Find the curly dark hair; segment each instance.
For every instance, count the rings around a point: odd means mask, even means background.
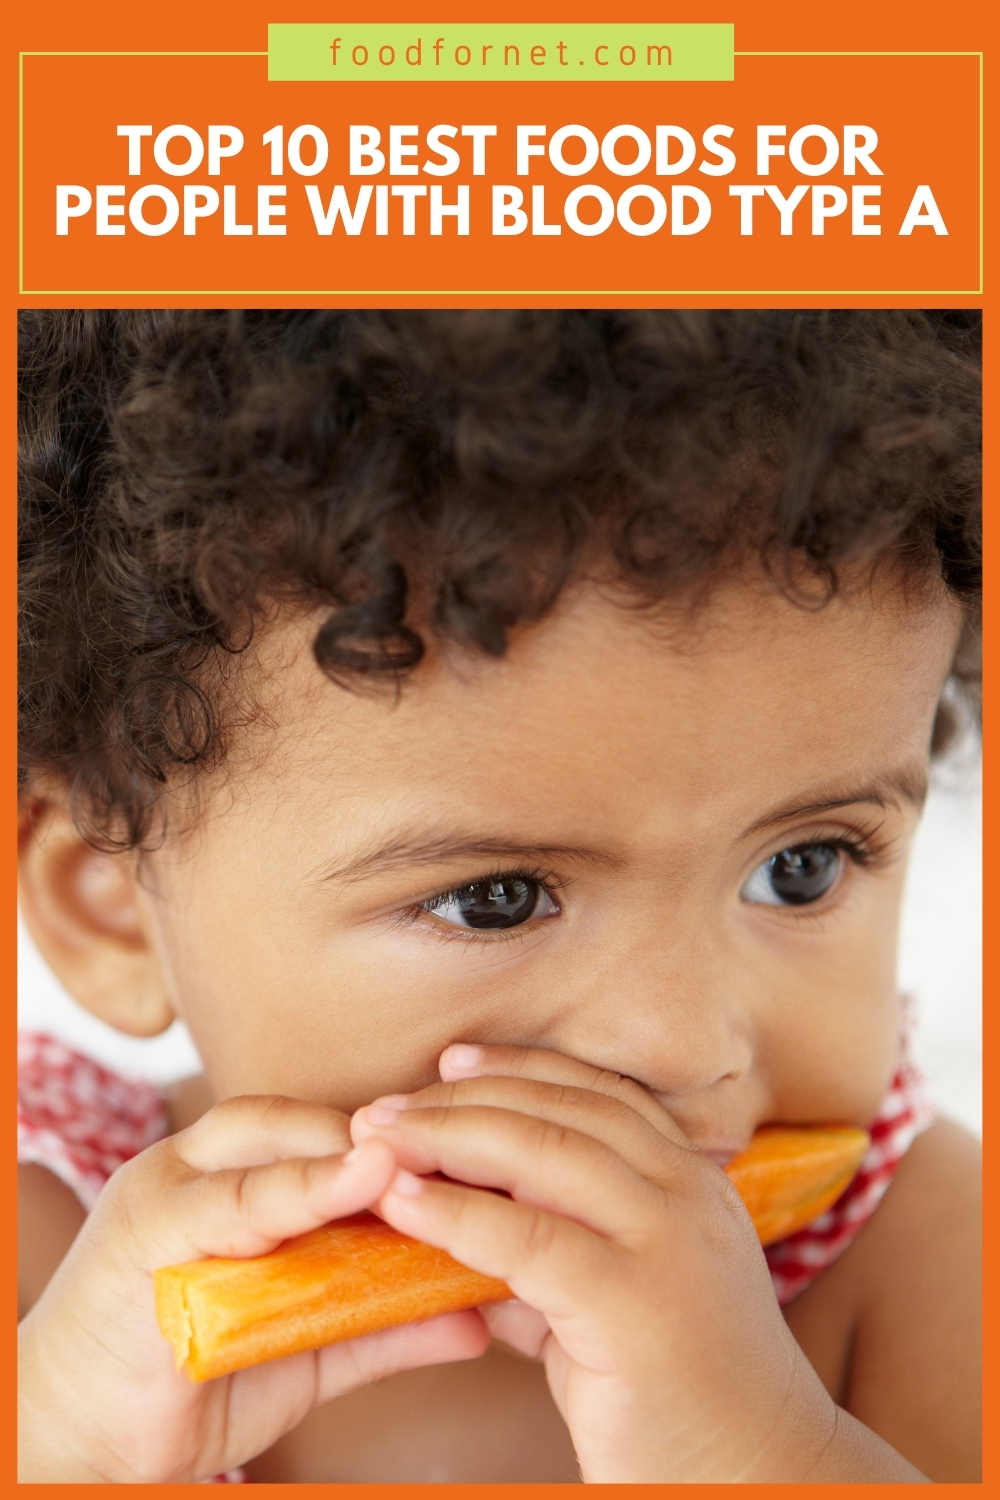
[[[52,777],[71,788],[80,827],[109,846],[137,846],[150,837],[162,787],[182,769],[217,765],[233,723],[232,663],[263,612],[285,602],[328,611],[313,645],[318,665],[342,682],[399,682],[420,660],[429,636],[499,656],[513,625],[542,618],[570,579],[597,573],[653,605],[752,552],[785,588],[805,565],[829,595],[849,562],[889,558],[904,571],[938,573],[975,622],[980,588],[979,325],[974,313],[867,311],[28,311],[21,315],[21,778],[27,788]],[[972,680],[974,628],[955,672]]]

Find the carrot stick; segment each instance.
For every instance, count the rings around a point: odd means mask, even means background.
[[[756,1131],[749,1147],[727,1164],[726,1171],[746,1205],[761,1242],[765,1246],[793,1234],[813,1221],[839,1198],[852,1179],[871,1141],[867,1131],[849,1127],[792,1128],[766,1125]]]
[[[400,1234],[373,1215],[359,1213],[287,1241],[268,1254],[250,1259],[210,1258],[154,1271],[155,1306],[159,1327],[174,1349],[178,1365],[193,1381],[203,1381],[261,1362],[512,1296],[505,1283],[463,1267],[446,1252]]]
[[[159,1269],[153,1275],[157,1324],[174,1349],[178,1368],[198,1383],[262,1362],[357,1337],[375,1331],[511,1297],[507,1285],[462,1266],[446,1252],[404,1236],[370,1214],[358,1214],[287,1241],[267,1255],[245,1259],[212,1258]],[[765,1126],[725,1169],[746,1203],[763,1245],[794,1232],[822,1213],[846,1188],[869,1144],[866,1132],[848,1128],[796,1129]]]

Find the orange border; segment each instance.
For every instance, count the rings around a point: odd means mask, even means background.
[[[178,0],[166,9],[108,0],[83,8],[74,0],[51,0],[46,7],[22,7],[6,27],[2,60],[6,119],[3,208],[7,226],[2,246],[4,283],[10,290],[14,309],[24,305],[76,305],[78,298],[18,296],[17,211],[18,54],[22,51],[115,49],[182,50],[196,43],[207,50],[256,49],[268,20],[315,20],[318,7],[288,0],[223,0],[208,8],[202,0]],[[915,50],[986,51],[996,27],[989,0],[955,0],[945,9],[929,0],[840,0],[834,11],[824,6],[804,7],[796,0],[730,0],[722,6],[691,0],[683,9],[683,20],[734,20],[740,50],[827,50],[837,45],[894,51],[903,40]],[[993,1426],[997,1338],[1000,1310],[990,1274],[998,1220],[997,1192],[991,1152],[987,1148],[985,1233],[987,1254],[985,1395],[987,1412],[984,1485],[939,1487],[963,1495],[992,1483],[995,1473]],[[982,295],[939,296],[938,306],[988,306],[996,264],[992,234],[998,196],[990,146],[996,144],[996,126],[988,107],[985,120],[984,289]],[[449,1485],[449,1490],[478,1500],[506,1490],[519,1497],[574,1490],[570,1485]],[[3,953],[13,995],[16,975],[15,877],[8,866],[2,876],[10,885]],[[717,297],[655,298],[655,305],[716,306],[768,306],[775,297],[726,295]],[[547,8],[551,20],[600,20],[608,8],[594,0],[562,1]],[[426,1485],[337,1485],[338,1491],[354,1500],[425,1493]],[[14,1488],[13,1356],[2,1372],[9,1435],[3,1471]],[[992,339],[987,337],[985,410],[988,433],[1000,429]],[[385,0],[376,8],[382,21],[423,19],[431,7],[406,0]],[[987,696],[985,827],[988,839],[998,822],[992,794],[991,710]],[[13,1296],[17,1272],[12,1236],[0,1240],[0,1270]],[[0,666],[7,704],[13,705],[16,668],[13,644],[4,647]],[[314,298],[219,298],[220,305],[302,306]],[[537,8],[526,0],[508,0],[490,8],[515,20],[537,19]],[[628,7],[634,20],[662,20],[660,0],[637,0]],[[128,298],[120,305],[199,305],[191,297]],[[985,989],[991,995],[996,965],[991,925],[987,920]],[[11,601],[15,596],[16,552],[13,545],[0,561]],[[470,8],[454,0],[432,7],[443,21],[461,20]],[[851,306],[858,298],[802,296],[797,299],[802,306]],[[13,1205],[16,1182],[12,1161],[4,1167],[4,1201]],[[16,391],[13,355],[0,376],[12,405]],[[984,1022],[985,1057],[994,1059],[993,1023],[988,1005]],[[987,663],[991,660],[993,620],[990,589],[985,612]],[[925,298],[887,295],[882,306],[917,306]],[[650,305],[643,297],[607,297],[605,305]],[[989,447],[986,454],[987,496],[998,466]],[[993,1116],[991,1094],[987,1091],[983,1125],[989,1142]],[[994,899],[994,876],[988,867],[984,879],[988,912]],[[422,306],[430,299],[372,298],[372,305],[403,302]],[[777,1494],[814,1493],[816,1486],[781,1486]],[[4,739],[3,760],[13,760],[13,727]],[[12,457],[13,422],[4,425],[5,452]],[[31,1486],[32,1495],[63,1490],[62,1486]],[[551,299],[551,305],[581,304],[577,296]],[[853,1493],[859,1486],[826,1485],[823,1490]],[[156,1485],[157,1492],[186,1492],[186,1486]],[[344,20],[369,8],[354,0]],[[986,508],[987,538],[993,533],[991,501]],[[772,1485],[749,1486],[756,1493],[771,1493]],[[282,1492],[299,1486],[271,1485],[263,1488]],[[905,1487],[879,1485],[879,1495]],[[13,1061],[8,1075],[15,1088]],[[608,1486],[613,1493],[631,1486]]]

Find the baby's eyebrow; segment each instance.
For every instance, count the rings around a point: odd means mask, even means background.
[[[744,829],[741,838],[773,825],[801,817],[815,816],[853,805],[866,804],[882,808],[906,802],[920,810],[926,798],[928,789],[927,773],[924,766],[899,768],[875,776],[870,780],[853,787],[840,784],[829,789],[829,795],[824,795],[822,788],[806,801],[776,805]]]
[[[432,836],[402,834],[379,847],[357,855],[343,864],[322,870],[321,881],[352,881],[390,873],[415,866],[430,865],[463,858],[478,858],[509,861],[511,865],[519,863],[532,863],[559,858],[602,868],[615,868],[619,862],[612,856],[587,847],[562,844],[531,844],[479,835],[441,834]]]
[[[344,862],[322,868],[315,877],[321,882],[362,880],[414,867],[437,865],[447,861],[477,858],[504,862],[511,866],[561,859],[602,869],[618,869],[624,861],[609,853],[582,846],[554,843],[534,843],[461,832],[428,834],[422,831],[400,833],[380,846],[359,853]],[[845,787],[843,783],[814,792],[808,800],[776,805],[742,831],[740,838],[795,817],[815,816],[852,805],[867,804],[882,807],[902,801],[921,807],[928,791],[925,768],[903,768],[880,775],[856,787]]]

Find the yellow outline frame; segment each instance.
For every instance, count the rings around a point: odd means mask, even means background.
[[[967,297],[984,295],[984,55],[982,51],[735,51],[733,57],[977,57],[979,61],[979,285],[968,289],[791,289],[602,289],[558,288],[541,290],[476,288],[450,289],[210,289],[28,289],[24,287],[23,206],[23,62],[26,57],[268,57],[267,51],[29,51],[19,52],[18,125],[18,295],[24,297],[297,297],[376,298],[395,297],[612,297],[616,298],[695,297]]]

